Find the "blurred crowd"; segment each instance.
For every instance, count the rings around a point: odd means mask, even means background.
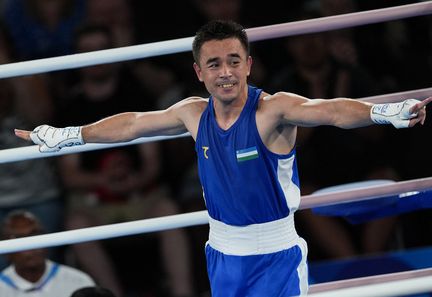
[[[193,139],[188,138],[172,140],[56,157],[0,164],[0,221],[15,209],[27,209],[39,218],[47,233],[196,211],[205,209],[198,179]],[[291,1],[199,0],[146,2],[133,0],[2,0],[0,14],[0,64],[44,58],[193,36],[195,31],[209,19],[232,19],[248,28],[415,3],[419,1],[375,1],[335,0]],[[253,67],[249,82],[269,92],[288,91],[312,98],[350,97],[358,98],[430,87],[430,71],[432,67],[432,17],[422,16],[400,20],[319,33],[280,38],[252,43]],[[14,136],[13,128],[31,129],[43,122],[62,127],[87,124],[118,112],[163,109],[190,95],[208,95],[194,75],[192,54],[188,52],[171,55],[0,80],[0,149],[7,149],[30,145]],[[119,297],[158,296],[181,297],[208,295],[203,248],[207,237],[207,225],[150,234],[120,238],[56,248],[49,252],[52,259],[85,271],[101,286],[111,289]],[[346,131],[330,127],[299,129],[297,148],[302,195],[310,194],[325,187],[364,180],[381,179],[399,181],[432,176],[432,149],[428,135],[432,121],[426,120],[426,126],[399,131],[390,126],[376,126]],[[316,216],[310,210],[298,211],[297,230],[310,243],[309,261],[340,258],[392,250],[432,245],[430,210],[391,217],[353,226],[338,218]],[[4,258],[0,263],[2,270],[7,264]]]

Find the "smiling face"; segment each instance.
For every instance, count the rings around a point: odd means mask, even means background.
[[[204,83],[208,91],[215,99],[225,103],[230,103],[237,99],[247,98],[247,77],[249,76],[252,63],[252,58],[248,55],[246,50],[237,38],[228,38],[220,40],[211,40],[204,43],[201,48],[198,62],[194,64],[194,68],[199,80]]]

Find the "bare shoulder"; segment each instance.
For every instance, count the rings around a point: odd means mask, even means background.
[[[278,92],[274,94],[270,94],[263,92],[261,96],[261,98],[265,103],[269,103],[269,105],[282,104],[298,104],[296,103],[307,101],[308,99],[304,97],[294,93],[286,92]]]
[[[175,104],[169,108],[179,114],[185,114],[185,113],[189,115],[197,113],[200,114],[204,111],[208,104],[208,100],[209,99],[200,97],[194,96],[193,97],[189,97],[182,100]]]
[[[206,108],[208,104],[208,99],[200,97],[194,96],[193,97],[189,97],[182,100],[178,102],[169,108],[167,109],[173,112],[179,117],[184,119],[184,117],[191,118],[201,117],[201,115]]]
[[[195,140],[197,134],[198,126],[201,116],[208,105],[208,99],[194,96],[195,97],[189,97],[182,100],[167,109],[167,111],[173,113],[178,120],[183,123],[186,128],[191,134]]]
[[[282,117],[286,110],[289,109],[298,104],[300,104],[308,100],[306,98],[293,93],[285,92],[278,92],[274,94],[270,94],[263,92],[260,98],[259,108],[259,112],[261,112],[265,114],[273,117],[278,115]]]

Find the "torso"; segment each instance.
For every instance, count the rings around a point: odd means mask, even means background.
[[[217,120],[212,98],[209,102],[200,107],[205,109],[194,116],[193,125],[196,129],[193,134],[196,141],[196,149],[198,160],[199,173],[204,192],[207,209],[212,218],[233,225],[244,225],[267,222],[283,218],[297,209],[299,201],[299,185],[295,157],[294,144],[289,141],[295,130],[289,126],[280,127],[279,120],[273,116],[271,103],[262,98],[268,94],[261,94],[260,90],[250,87],[250,95],[236,121],[228,128],[222,129]]]

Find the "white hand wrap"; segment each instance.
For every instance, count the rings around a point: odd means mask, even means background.
[[[39,145],[40,152],[57,152],[62,148],[68,146],[82,145],[84,143],[81,132],[81,127],[75,127],[57,128],[47,125],[42,125],[37,127],[30,133],[30,137],[34,143]]]
[[[417,113],[410,113],[410,109],[416,104],[421,101],[414,99],[407,99],[407,100],[397,103],[377,104],[373,105],[371,109],[370,116],[373,122],[377,124],[391,124],[397,128],[405,128],[409,127],[410,119],[417,117]]]

